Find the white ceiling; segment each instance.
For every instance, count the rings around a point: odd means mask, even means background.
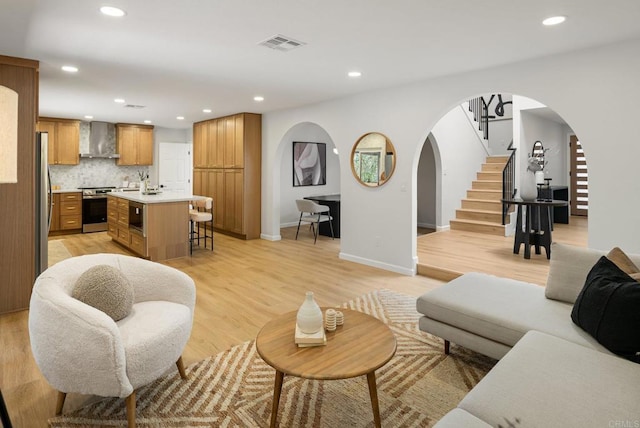
[[[468,71],[640,37],[640,0],[322,0],[102,0],[0,0],[0,54],[40,60],[40,115],[80,119],[93,114],[94,120],[139,123],[148,118],[156,125],[173,128],[190,128],[192,122],[242,111],[263,113],[449,74]],[[278,33],[308,44],[289,52],[271,50],[257,44]],[[128,14],[122,18],[106,17],[97,10],[103,5],[121,6]],[[558,27],[543,27],[541,20],[556,14],[568,15],[567,21]],[[112,101],[119,96],[129,104],[144,105],[144,110],[128,109]],[[59,70],[64,64],[76,65],[81,71],[72,75]],[[356,69],[364,73],[360,79],[347,78],[347,72]],[[255,94],[266,97],[263,103],[252,101]],[[185,116],[185,121],[175,120],[178,115]],[[201,112],[208,107],[213,113]]]

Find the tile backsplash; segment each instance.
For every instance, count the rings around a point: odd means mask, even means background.
[[[52,185],[60,186],[61,189],[73,189],[81,187],[90,187],[111,186],[120,187],[124,180],[135,182],[139,181],[138,172],[149,173],[149,166],[116,166],[116,159],[102,159],[81,158],[78,165],[50,165],[51,181]],[[81,122],[80,127],[80,152],[88,152],[89,142],[90,122]],[[115,127],[109,125],[108,142],[110,146],[115,147]]]

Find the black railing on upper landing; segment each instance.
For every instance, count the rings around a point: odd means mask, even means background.
[[[513,139],[506,150],[512,151],[502,173],[502,189],[503,187],[502,199],[505,200],[512,199],[515,195],[517,190],[515,187],[515,156],[516,148],[513,147]],[[506,225],[505,221],[511,204],[502,202],[502,225]]]
[[[505,114],[505,106],[512,104],[512,101],[503,101],[503,94],[491,94],[490,99],[486,102],[483,96],[469,100],[469,111],[472,112],[474,121],[478,122],[479,129],[483,134],[484,140],[489,141],[489,123],[490,119],[503,118]],[[491,115],[489,115],[489,110],[494,99],[497,101]]]
[[[483,134],[483,138],[488,141],[489,137],[489,121],[490,117],[488,113],[488,108],[494,97],[492,93],[489,103],[485,102],[484,97],[479,97],[469,100],[469,111],[473,113],[473,118],[478,124],[478,128]],[[495,118],[495,116],[491,116],[491,118]]]

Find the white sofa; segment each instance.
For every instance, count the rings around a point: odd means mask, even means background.
[[[484,427],[488,426],[545,427],[597,427],[640,426],[640,365],[612,354],[571,320],[572,307],[590,269],[605,252],[557,244],[552,244],[551,267],[546,287],[480,273],[466,274],[418,298],[417,309],[423,315],[419,322],[420,329],[445,339],[445,353],[451,342],[500,360],[484,379],[454,409],[438,422],[437,427]],[[635,265],[640,265],[640,256],[629,255]]]

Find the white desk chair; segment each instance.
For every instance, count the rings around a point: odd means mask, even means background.
[[[332,222],[333,218],[330,214],[330,208],[325,205],[320,205],[313,201],[304,199],[300,199],[296,201],[297,208],[300,212],[300,216],[295,239],[297,240],[300,225],[303,221],[310,223],[314,233],[314,244],[316,243],[319,230],[319,223],[328,221],[330,225],[332,239],[335,239],[333,229]]]
[[[205,250],[207,247],[207,238],[211,240],[211,249],[213,252],[213,200],[210,196],[205,198],[196,200],[192,202],[193,208],[189,210],[190,224],[190,254],[192,254],[193,247],[193,243],[196,238],[199,247],[201,235],[200,237],[201,224],[204,223],[204,237],[203,235]],[[194,231],[194,227],[197,223],[197,231]],[[208,229],[210,230],[210,235],[206,234]],[[209,223],[209,228],[207,227],[207,223]]]

